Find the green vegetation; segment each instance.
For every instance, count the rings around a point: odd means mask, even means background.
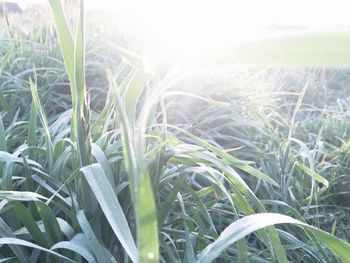
[[[199,90],[201,94],[180,92],[196,78],[209,77],[207,72],[187,78],[172,71],[160,77],[146,68],[138,56],[119,48],[106,54],[101,41],[92,37],[85,41],[83,5],[71,31],[59,0],[50,0],[56,32],[51,24],[41,25],[27,35],[14,26],[10,35],[6,24],[1,27],[0,66],[0,262],[282,262],[350,262],[349,170],[350,160],[350,93],[347,86],[350,80],[349,72],[344,69],[236,69],[223,75],[234,76],[226,81],[211,80]],[[223,88],[213,94],[210,81]]]

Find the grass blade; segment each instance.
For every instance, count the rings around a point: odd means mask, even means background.
[[[200,263],[207,263],[211,262],[223,252],[227,248],[232,244],[249,234],[266,227],[278,224],[293,224],[306,229],[313,233],[323,244],[327,246],[344,262],[350,262],[350,244],[326,232],[285,215],[272,213],[262,213],[260,214],[250,215],[236,221],[227,227],[220,235],[218,239],[208,246],[198,255],[197,262]]]
[[[68,262],[75,263],[77,263],[76,262],[56,252],[37,245],[27,241],[15,238],[10,238],[6,237],[8,238],[0,238],[0,245],[15,245],[28,247],[42,251],[55,256]]]
[[[54,152],[53,151],[53,146],[47,120],[45,113],[41,105],[37,91],[37,87],[36,86],[31,79],[29,80],[33,103],[34,105],[39,118],[42,124],[44,131],[46,143],[47,152],[48,164],[50,175],[52,171],[53,157]]]
[[[123,105],[119,94],[116,94],[116,98],[118,114],[121,127],[121,138],[126,169],[130,183],[134,206],[137,230],[137,236],[139,252],[139,262],[159,262],[158,234],[156,210],[152,185],[148,173],[146,160],[144,158],[144,149],[145,145],[143,145],[145,135],[143,130],[139,129],[137,135],[134,137],[132,122],[128,119],[127,110]],[[111,87],[117,87],[111,77],[110,80]],[[133,127],[137,129],[138,127]]]
[[[102,168],[99,164],[92,164],[94,165],[87,166],[81,169],[86,179],[97,199],[104,213],[114,232],[132,261],[137,262],[138,255],[136,246],[126,219],[123,211],[115,194],[113,189],[110,184]]]

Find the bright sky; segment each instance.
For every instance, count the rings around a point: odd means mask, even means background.
[[[126,25],[137,28],[138,32],[156,41],[158,46],[165,47],[171,51],[179,51],[184,55],[216,49],[248,40],[260,38],[266,36],[262,29],[268,25],[274,24],[281,25],[307,26],[317,29],[321,29],[341,25],[350,26],[349,0],[85,0],[86,9],[103,9],[115,14]],[[47,3],[47,0],[16,0],[24,7],[32,3]]]
[[[240,0],[236,1],[232,0],[200,0],[179,0],[175,1],[171,0],[150,0],[146,1],[140,0],[85,0],[87,7],[97,9],[106,9],[110,11],[114,9],[118,12],[138,13],[138,10],[144,13],[149,12],[153,15],[157,9],[158,15],[162,10],[167,17],[171,12],[171,18],[181,19],[181,14],[179,17],[177,12],[191,13],[190,15],[194,18],[197,14],[203,13],[207,19],[210,19],[211,15],[215,13],[221,13],[221,17],[230,16],[229,21],[234,22],[241,21],[247,23],[272,24],[270,23],[321,26],[345,24],[350,25],[350,20],[349,11],[350,4],[348,0],[260,0]],[[17,2],[24,6],[33,3],[43,3],[48,2],[45,0],[12,0]]]

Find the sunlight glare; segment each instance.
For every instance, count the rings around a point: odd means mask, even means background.
[[[183,0],[173,1],[152,0],[148,1],[110,1],[104,0],[109,11],[112,11],[117,15],[127,24],[135,29],[138,34],[152,42],[158,48],[167,50],[170,52],[178,52],[186,56],[196,53],[200,53],[238,43],[247,39],[259,37],[259,33],[265,14],[257,10],[251,10],[251,6],[246,2],[240,2],[239,8],[235,7],[234,1],[201,1],[197,0],[187,1]],[[254,19],[250,18],[254,15]]]
[[[293,33],[293,30],[318,29],[335,26],[350,25],[350,17],[347,13],[346,8],[341,7],[347,4],[344,0],[324,1],[320,2],[314,0],[306,1],[300,0],[290,1],[268,0],[261,1],[251,0],[240,1],[224,0],[211,1],[201,0],[179,0],[175,1],[165,0],[150,0],[146,1],[138,0],[86,0],[89,9],[104,9],[110,12],[135,35],[140,42],[144,52],[153,58],[157,54],[182,57],[200,57],[205,54],[231,49],[236,45],[248,41],[261,39],[286,33],[279,29],[275,30],[276,26],[288,27],[288,34]]]

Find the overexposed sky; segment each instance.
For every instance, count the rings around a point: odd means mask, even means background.
[[[350,0],[244,0],[85,0],[86,9],[105,10],[112,13],[115,18],[126,28],[125,32],[130,32],[142,39],[150,40],[157,48],[166,49],[168,53],[181,53],[184,57],[219,49],[252,40],[256,40],[280,34],[281,31],[271,32],[265,26],[274,25],[305,26],[312,30],[327,30],[336,26],[350,26]],[[32,3],[48,3],[48,0],[11,0],[19,2],[23,7]],[[294,30],[284,30],[282,34],[289,33]]]
[[[146,0],[85,0],[87,8],[113,10],[117,13],[123,13],[124,15],[128,13],[138,14],[138,12],[148,13],[152,15],[158,11],[181,19],[181,12],[191,12],[194,19],[198,13],[205,13],[206,18],[211,20],[211,14],[216,13],[220,13],[224,16],[229,18],[227,22],[239,22],[261,24],[270,24],[275,23],[279,24],[302,25],[321,26],[344,25],[350,25],[350,17],[349,13],[350,7],[350,0],[249,0],[199,0]],[[48,0],[12,0],[17,2],[24,6],[33,3],[44,3]],[[180,15],[176,16],[177,11]]]

